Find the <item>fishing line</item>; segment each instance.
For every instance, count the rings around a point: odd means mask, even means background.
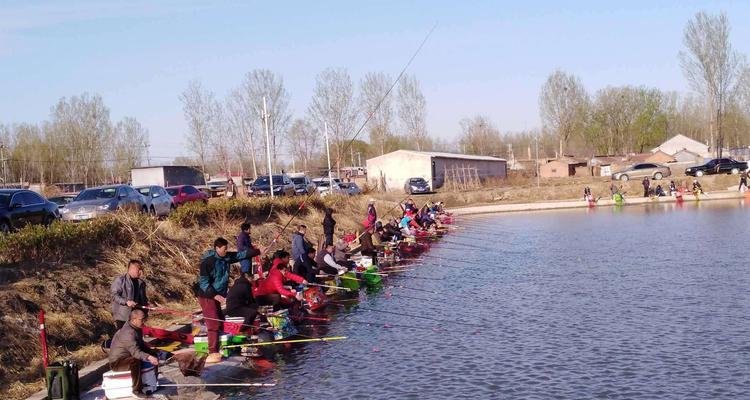
[[[360,309],[366,311],[377,312],[395,315],[413,318],[423,319],[430,320],[443,323],[449,323],[480,327],[481,325],[469,323],[468,322],[456,321],[445,320],[419,315],[409,314],[376,309],[357,307]]]

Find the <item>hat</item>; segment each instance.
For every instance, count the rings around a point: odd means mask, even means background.
[[[375,201],[375,199],[371,198],[368,200],[368,204],[373,204]]]

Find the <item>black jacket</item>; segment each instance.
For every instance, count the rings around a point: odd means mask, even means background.
[[[333,218],[331,213],[327,211],[326,212],[326,213],[322,223],[323,227],[324,234],[334,234],[334,233],[336,222]]]
[[[255,307],[256,303],[252,293],[251,283],[243,273],[240,277],[235,280],[226,297],[226,308],[227,314],[231,314],[231,311],[243,307]]]

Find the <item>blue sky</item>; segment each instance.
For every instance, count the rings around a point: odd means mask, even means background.
[[[22,1],[0,3],[0,123],[35,122],[48,118],[52,105],[61,97],[88,92],[101,94],[116,120],[124,116],[134,116],[150,130],[153,157],[171,157],[187,153],[184,147],[185,124],[178,96],[192,79],[197,79],[221,97],[238,84],[246,71],[264,67],[282,74],[292,98],[290,103],[296,116],[304,113],[313,89],[315,74],[329,66],[347,68],[357,82],[367,71],[384,71],[396,75],[434,24],[438,27],[409,70],[420,79],[428,103],[428,130],[431,135],[443,138],[455,137],[460,119],[477,114],[488,115],[502,131],[529,129],[539,126],[537,93],[547,75],[557,68],[579,75],[590,93],[609,85],[645,85],[667,90],[688,91],[677,57],[685,24],[697,11],[726,12],[731,20],[733,45],[742,52],[750,53],[750,9],[750,1],[644,1],[612,2],[390,1],[366,2],[342,1],[291,2],[137,1],[124,2],[44,2]]]

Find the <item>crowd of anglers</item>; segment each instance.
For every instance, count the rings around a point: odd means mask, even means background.
[[[276,250],[271,257],[260,258],[271,250],[271,246],[261,248],[252,242],[252,224],[242,223],[236,238],[236,251],[229,251],[229,241],[221,237],[215,239],[212,248],[202,255],[195,290],[202,313],[208,345],[208,354],[205,359],[206,364],[220,363],[223,358],[220,352],[220,337],[226,317],[242,318],[242,330],[251,331],[264,316],[259,308],[266,308],[275,311],[300,307],[305,287],[329,287],[320,282],[329,282],[355,269],[356,265],[350,258],[355,253],[371,259],[376,266],[378,257],[388,245],[406,240],[415,240],[417,236],[437,229],[446,214],[441,203],[428,203],[420,207],[410,198],[400,205],[401,211],[399,217],[379,218],[374,199],[369,200],[362,233],[358,237],[336,238],[335,209],[327,208],[322,222],[324,239],[320,246],[314,246],[307,236],[307,227],[300,223],[292,234],[290,252],[283,249]],[[144,326],[149,310],[155,310],[149,301],[147,285],[143,278],[143,263],[138,260],[130,260],[125,274],[117,277],[111,285],[112,311],[116,333],[107,345],[110,368],[114,371],[130,371],[133,396],[139,399],[146,396],[142,391],[141,371],[146,362],[154,366],[172,355],[151,347],[144,342]],[[239,273],[230,284],[232,264],[240,264]]]

